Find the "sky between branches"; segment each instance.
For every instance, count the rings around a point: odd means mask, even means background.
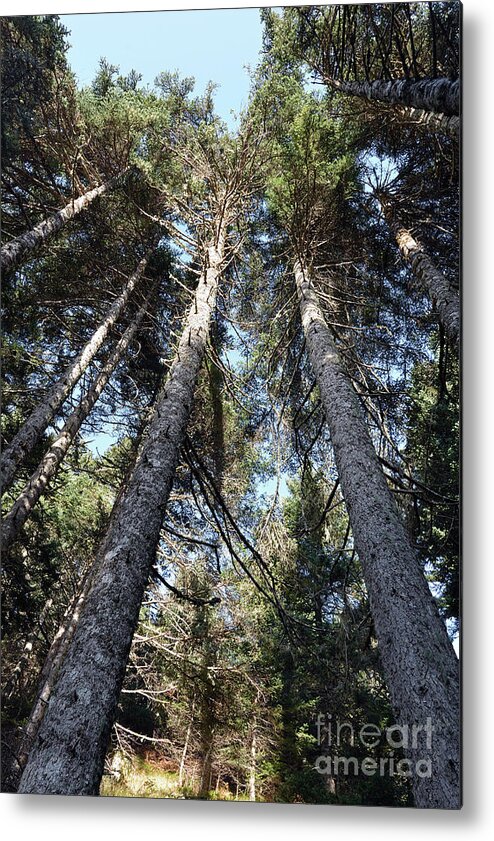
[[[216,111],[232,130],[236,127],[231,111],[239,112],[247,103],[250,84],[247,65],[255,69],[263,40],[259,8],[229,9],[60,15],[61,22],[71,33],[68,39],[71,46],[67,57],[81,87],[91,84],[97,71],[100,57],[105,57],[111,64],[118,65],[124,76],[132,69],[143,75],[141,84],[152,86],[157,75],[163,70],[178,71],[181,76],[193,76],[196,80],[196,92],[201,94],[209,80],[219,85],[215,95]]]

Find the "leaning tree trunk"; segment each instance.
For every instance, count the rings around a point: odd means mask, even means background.
[[[207,249],[208,266],[200,280],[182,333],[176,356],[160,393],[131,478],[104,542],[88,599],[47,711],[21,780],[19,792],[79,794],[97,794],[103,770],[106,749],[112,727],[131,643],[150,570],[154,561],[164,514],[192,405],[196,383],[203,360],[223,262],[226,221],[220,225],[216,243]]]
[[[461,123],[460,117],[456,115],[447,115],[410,107],[392,108],[397,111],[403,122],[424,127],[431,131],[449,135],[457,140],[459,139]]]
[[[256,801],[256,785],[257,763],[257,719],[255,714],[252,720],[250,735],[250,751],[249,774],[249,781],[248,785],[249,793],[249,801],[254,802]]]
[[[13,697],[14,693],[18,693],[24,681],[24,676],[32,656],[34,647],[43,632],[43,626],[47,616],[53,604],[53,594],[46,601],[44,606],[37,620],[34,632],[24,645],[21,657],[17,663],[3,689],[3,698],[6,699]]]
[[[186,763],[190,740],[194,721],[195,703],[195,695],[194,693],[190,714],[190,718],[186,733],[179,769],[178,785],[180,789],[184,783],[186,771]]]
[[[410,742],[404,753],[412,764],[415,802],[418,807],[455,809],[460,807],[460,710],[458,661],[415,553],[411,545],[374,449],[358,398],[340,360],[338,351],[323,315],[306,267],[297,258],[294,268],[302,322],[310,359],[321,393],[321,397],[329,427],[340,481],[352,528],[355,544],[362,566],[378,640],[380,653],[397,723],[408,730]],[[415,763],[421,760],[431,763],[431,776],[420,777],[415,770]],[[414,732],[417,745],[410,743]],[[427,773],[425,763],[419,770]]]
[[[36,699],[27,722],[23,730],[23,734],[18,753],[18,761],[21,772],[25,767],[31,747],[35,739],[46,710],[63,661],[78,624],[82,608],[90,588],[93,570],[89,570],[83,578],[80,591],[65,613],[63,620],[51,645],[40,675]]]
[[[73,199],[62,209],[41,222],[33,228],[2,246],[1,251],[1,266],[2,272],[12,270],[19,266],[24,260],[29,258],[56,233],[64,227],[66,223],[88,208],[95,199],[112,190],[129,172],[131,168],[127,169],[112,178],[108,181],[82,195],[78,199]]]
[[[67,420],[64,426],[51,445],[37,469],[32,475],[2,522],[1,535],[1,548],[4,553],[16,539],[34,507],[44,493],[48,485],[56,475],[58,470],[81,426],[88,416],[96,403],[121,359],[122,359],[143,319],[146,312],[150,296],[148,297],[135,318],[120,339],[111,353],[102,369]]]
[[[426,293],[435,307],[448,338],[454,346],[458,345],[460,337],[461,309],[459,294],[451,285],[441,271],[438,270],[421,244],[416,241],[409,231],[404,228],[400,223],[389,195],[379,193],[378,197],[385,219],[395,238],[400,252],[405,260],[409,262],[413,273],[420,286]]]
[[[9,487],[20,464],[41,438],[54,416],[99,350],[124,309],[131,294],[141,280],[154,247],[140,261],[136,270],[131,276],[123,290],[107,312],[103,320],[88,342],[76,358],[65,371],[62,376],[49,390],[42,401],[34,410],[1,455],[0,466],[1,488],[3,492]]]
[[[324,81],[334,89],[346,94],[373,101],[383,102],[389,105],[410,109],[405,113],[407,120],[419,117],[421,122],[435,130],[440,129],[453,136],[458,136],[460,124],[459,116],[460,108],[460,80],[452,81],[446,78],[424,79],[419,81],[403,80],[386,81],[382,80],[366,81],[347,81],[325,76]],[[422,112],[429,112],[435,116],[429,122]]]

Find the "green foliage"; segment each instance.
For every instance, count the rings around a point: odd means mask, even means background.
[[[53,15],[38,15],[34,16],[2,17],[1,24],[2,46],[2,139],[1,146],[2,162],[4,167],[20,154],[23,143],[23,136],[33,137],[43,120],[43,111],[49,104],[55,93],[56,78],[62,76],[67,70],[65,55],[67,48],[65,37],[68,31],[61,25],[58,17]]]
[[[458,364],[454,357],[450,357],[444,370],[440,372],[432,361],[415,366],[412,377],[411,403],[407,449],[417,476],[427,489],[417,502],[416,515],[417,538],[423,561],[430,573],[430,580],[440,587],[439,603],[446,617],[458,621],[460,612],[459,597],[459,559],[460,543],[457,496],[459,467]]]

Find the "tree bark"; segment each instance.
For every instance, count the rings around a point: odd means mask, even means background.
[[[417,125],[424,126],[431,131],[446,134],[459,141],[461,122],[460,117],[456,115],[447,115],[410,107],[403,107],[397,109],[404,122]]]
[[[16,539],[34,507],[44,493],[49,483],[56,475],[58,470],[81,426],[93,408],[127,349],[142,321],[146,312],[150,296],[148,296],[145,302],[138,312],[134,320],[117,343],[100,372],[74,411],[70,415],[61,431],[51,445],[37,469],[32,475],[14,503],[10,511],[3,520],[1,534],[2,552],[6,551]]]
[[[172,367],[160,393],[131,478],[104,543],[89,596],[44,719],[21,780],[19,791],[36,793],[97,794],[103,770],[106,750],[115,714],[130,647],[151,566],[154,561],[164,514],[191,409],[196,383],[203,361],[224,258],[226,220],[223,216],[215,241],[207,250],[207,268],[200,280],[186,321]]]
[[[452,288],[445,276],[437,268],[420,243],[416,241],[409,231],[402,226],[397,218],[395,209],[389,196],[379,192],[378,196],[385,219],[395,238],[402,257],[410,264],[413,273],[422,289],[426,292],[436,309],[445,331],[453,346],[458,346],[460,338],[461,312],[460,300],[458,292]]]
[[[412,764],[415,801],[417,808],[460,808],[460,710],[458,661],[415,553],[410,543],[374,449],[358,398],[340,360],[337,348],[323,315],[306,266],[297,258],[294,269],[302,322],[310,359],[321,393],[321,397],[330,431],[340,481],[352,528],[355,544],[362,566],[378,640],[380,653],[397,723],[409,731],[409,746],[404,745],[405,754]],[[421,760],[431,762],[431,777],[419,777],[414,764]],[[415,724],[422,728],[420,732],[412,730]],[[417,745],[413,747],[412,738],[414,731]],[[427,728],[433,727],[431,736]]]
[[[333,88],[341,92],[374,101],[379,101],[398,106],[404,106],[447,116],[459,116],[460,86],[459,80],[453,81],[446,78],[428,79],[423,79],[419,81],[403,80],[386,81],[382,80],[368,81],[345,81],[325,76],[324,81]]]
[[[112,178],[108,181],[82,195],[78,199],[73,199],[62,209],[41,222],[33,228],[2,246],[1,251],[1,266],[2,272],[13,270],[30,257],[69,221],[88,208],[95,199],[112,190],[129,172],[131,168],[127,169]]]
[[[141,280],[154,247],[139,262],[136,271],[132,274],[122,292],[112,305],[97,329],[74,361],[70,364],[61,377],[49,390],[42,401],[33,411],[2,454],[0,462],[0,476],[2,493],[8,488],[12,481],[18,466],[39,441],[54,416],[99,350],[125,307],[130,296]]]

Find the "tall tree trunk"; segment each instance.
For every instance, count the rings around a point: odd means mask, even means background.
[[[55,477],[62,462],[83,423],[89,415],[127,349],[142,321],[146,312],[150,295],[147,298],[134,320],[117,343],[100,372],[75,409],[68,418],[63,428],[51,445],[37,469],[32,475],[3,521],[1,533],[2,552],[5,552],[15,540],[37,502],[44,493],[50,481]]]
[[[39,441],[58,410],[95,356],[105,341],[111,329],[122,313],[131,294],[141,280],[154,247],[154,245],[141,260],[121,293],[112,305],[97,329],[74,361],[70,364],[61,377],[49,390],[42,401],[33,411],[7,447],[3,451],[0,462],[1,489],[3,493],[12,482],[18,466]]]
[[[210,668],[215,666],[217,661],[216,655],[217,651],[216,646],[211,638],[208,606],[204,605],[196,608],[196,620],[202,640],[201,665],[198,680],[200,711],[199,724],[201,767],[201,773],[198,794],[200,798],[207,799],[211,788],[211,781],[213,764],[215,731],[215,698],[216,692],[214,683],[211,678]]]
[[[281,777],[285,785],[290,783],[293,772],[300,767],[300,760],[297,748],[296,725],[294,698],[295,664],[292,652],[289,646],[285,645],[280,653],[280,658],[282,667],[280,700],[281,712],[281,725],[282,729],[280,750],[281,768]],[[286,790],[285,795],[291,798],[296,792]]]
[[[19,767],[22,771],[25,767],[31,747],[35,739],[43,718],[64,658],[77,627],[83,605],[89,591],[93,570],[89,570],[83,579],[80,591],[65,613],[63,620],[51,645],[41,672],[36,699],[25,727],[18,754]]]
[[[413,765],[413,784],[416,806],[426,808],[460,808],[460,711],[458,662],[417,558],[411,545],[374,449],[358,398],[339,358],[338,351],[323,315],[306,266],[297,258],[294,269],[302,322],[310,359],[321,393],[321,397],[329,427],[342,490],[350,519],[356,548],[362,565],[388,687],[397,723],[408,729],[409,744],[404,746],[406,755],[412,763],[422,760],[431,761],[431,776],[419,777]]]
[[[190,714],[190,718],[186,733],[186,735],[180,763],[178,784],[181,788],[184,783],[186,763],[190,739],[194,720],[195,704],[195,696],[194,694]]]
[[[451,136],[457,140],[459,139],[461,122],[460,117],[456,115],[447,115],[410,107],[403,107],[393,109],[398,111],[404,122],[417,125],[424,126],[433,132],[439,132]]]
[[[199,281],[171,369],[160,393],[132,475],[103,546],[88,599],[47,711],[21,780],[19,791],[40,793],[97,794],[103,770],[105,754],[115,714],[130,647],[151,566],[154,561],[164,514],[191,409],[196,383],[203,361],[224,258],[226,217],[222,219],[215,242],[207,250],[207,268]]]
[[[461,311],[459,294],[451,285],[443,274],[436,267],[420,243],[416,241],[409,231],[404,228],[397,217],[396,210],[389,195],[380,192],[378,196],[385,219],[395,238],[400,252],[405,260],[409,262],[413,273],[422,289],[426,292],[436,309],[445,331],[453,346],[458,345],[460,337]]]
[[[223,375],[222,371],[214,361],[208,361],[209,390],[211,402],[212,416],[211,432],[213,447],[214,469],[216,484],[221,492],[222,489],[225,455],[224,424],[223,401],[222,397]]]
[[[201,743],[201,773],[198,793],[198,797],[204,799],[208,798],[211,787],[212,762],[213,740],[213,725],[211,716],[211,712],[206,699],[201,705],[200,739]]]
[[[249,783],[249,799],[252,803],[256,801],[256,782],[257,760],[257,720],[255,715],[254,715],[251,728],[250,749]]]
[[[48,614],[53,604],[53,594],[46,601],[36,623],[36,627],[32,635],[27,641],[24,646],[22,654],[3,690],[3,698],[9,698],[22,687],[24,674],[31,659],[34,646],[40,635],[43,630],[43,625]]]
[[[98,187],[87,192],[77,199],[73,199],[62,209],[41,222],[33,228],[2,246],[1,251],[1,266],[2,272],[12,270],[20,265],[24,260],[29,258],[69,221],[89,207],[92,202],[97,198],[112,190],[129,173],[130,167],[123,171]]]
[[[450,116],[459,115],[460,91],[460,85],[459,80],[452,81],[446,78],[424,79],[418,81],[404,80],[345,81],[325,76],[324,81],[335,89],[347,94],[353,95],[373,101],[380,101],[391,105],[404,106]]]

